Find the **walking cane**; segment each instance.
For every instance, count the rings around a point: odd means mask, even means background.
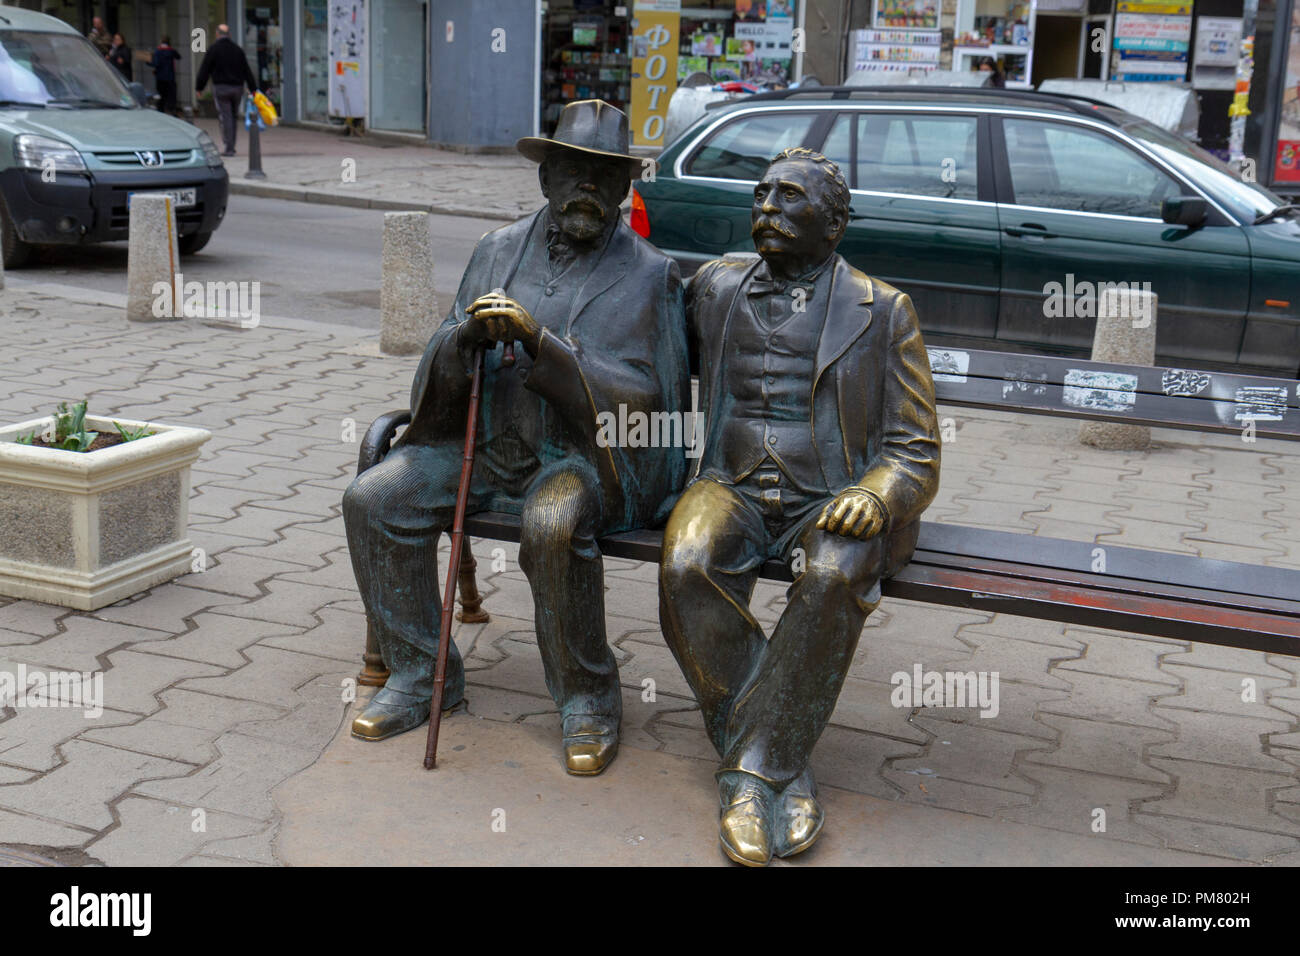
[[[453,519],[451,549],[443,598],[429,727],[423,764],[425,769],[434,769],[436,765],[436,754],[441,718],[441,713],[457,581],[464,538],[464,523],[469,489],[472,476],[485,349],[480,347],[475,350],[474,368],[471,386],[462,466]],[[501,364],[508,367],[515,363],[513,342],[507,342]]]

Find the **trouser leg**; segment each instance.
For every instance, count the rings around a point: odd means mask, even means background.
[[[876,586],[883,568],[884,538],[879,536],[864,542],[815,529],[816,511],[797,541],[805,556],[805,566],[787,593],[788,603],[752,674],[736,697],[727,728],[723,770],[741,770],[765,779],[778,790],[802,774],[814,747],[829,720],[853,657],[865,621],[880,599]]]
[[[595,538],[600,515],[599,485],[595,472],[583,465],[565,463],[545,469],[530,483],[521,512],[520,564],[530,584],[534,600],[537,637],[547,686],[563,718],[577,715],[605,715],[621,719],[622,703],[616,662],[606,640],[603,563]]]
[[[700,704],[709,737],[721,756],[726,752],[726,728],[734,697],[752,672],[766,642],[761,627],[749,611],[749,602],[757,579],[765,542],[764,524],[735,490],[705,478],[690,485],[672,512],[665,531],[660,573],[660,619],[664,637]]]
[[[390,677],[375,699],[397,705],[430,701],[439,639],[442,581],[438,573],[437,551],[440,536],[452,523],[463,450],[449,446],[399,446],[380,463],[359,475],[344,493],[343,514],[354,573]],[[449,647],[444,700],[447,707],[463,698],[465,677],[462,659],[454,643]],[[479,494],[470,494],[471,510],[478,506]]]
[[[216,102],[223,141],[223,149],[228,152],[234,151],[236,147],[237,127],[237,112],[239,103],[242,98],[243,88],[234,86],[222,84],[214,87],[214,98]]]

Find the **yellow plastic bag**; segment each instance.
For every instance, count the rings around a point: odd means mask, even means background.
[[[261,92],[259,91],[254,94],[253,99],[254,104],[263,122],[268,126],[276,126],[278,123],[278,116],[274,107],[270,100]]]

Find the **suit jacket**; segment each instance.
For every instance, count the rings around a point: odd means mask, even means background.
[[[940,456],[933,385],[928,358],[910,297],[891,286],[866,276],[835,253],[830,291],[823,303],[813,299],[809,306],[828,310],[817,350],[812,388],[812,436],[829,495],[855,485],[869,492],[881,505],[887,517],[889,574],[904,565],[915,549],[921,514],[933,499],[938,487]],[[735,305],[761,260],[756,256],[716,260],[702,266],[687,289],[688,326],[700,352],[700,399],[706,444],[714,432],[712,401],[722,388],[721,369]]]
[[[597,470],[603,494],[602,534],[656,524],[667,515],[685,478],[685,447],[626,447],[598,442],[602,412],[618,417],[621,403],[628,413],[685,413],[690,411],[690,387],[681,281],[677,264],[639,236],[620,220],[575,297],[563,334],[546,330],[524,385],[556,409],[570,429],[570,443]],[[463,440],[472,368],[457,346],[458,327],[468,319],[464,308],[496,287],[506,287],[522,259],[528,242],[546,242],[540,212],[486,234],[477,244],[450,312],[427,346],[412,387],[412,422],[401,441],[428,444]],[[483,389],[488,394],[500,369],[500,348],[487,352]]]

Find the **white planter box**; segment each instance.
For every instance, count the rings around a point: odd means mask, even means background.
[[[98,609],[189,571],[193,547],[187,535],[190,468],[210,434],[206,430],[87,415],[86,429],[116,435],[114,420],[129,428],[147,426],[155,435],[86,453],[19,444],[12,440],[18,435],[43,431],[52,423],[49,416],[0,428],[0,595],[34,600],[84,610]]]

